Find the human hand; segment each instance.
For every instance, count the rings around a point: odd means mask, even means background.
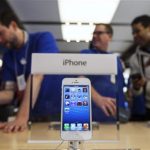
[[[14,121],[8,122],[0,122],[0,129],[1,129],[6,133],[16,132],[20,131],[20,132],[24,131],[27,127],[27,120],[23,118],[18,118],[20,117],[16,118]]]
[[[101,108],[106,115],[107,116],[115,116],[116,114],[116,100],[113,98],[100,96],[98,102],[97,100],[97,105]]]

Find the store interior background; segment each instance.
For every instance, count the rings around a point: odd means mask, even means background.
[[[3,8],[8,8],[16,13],[20,20],[23,24],[26,30],[30,32],[47,31],[52,32],[56,39],[59,49],[64,53],[78,53],[82,49],[88,48],[90,39],[91,39],[94,28],[94,24],[97,23],[103,22],[107,23],[111,23],[114,30],[114,34],[113,39],[109,46],[109,51],[120,54],[126,50],[133,42],[132,33],[130,24],[133,19],[137,16],[141,15],[146,14],[150,15],[150,0],[0,0],[0,10],[5,9]],[[4,49],[0,47],[0,57],[1,59],[0,63],[0,67],[2,64],[2,57]],[[117,3],[113,12],[114,13],[110,12],[110,6],[115,5],[113,4]],[[67,16],[62,16],[66,14],[62,14],[65,13],[65,11]],[[110,19],[106,19],[109,15]],[[104,17],[104,20],[100,20]],[[129,74],[128,70],[126,74]]]

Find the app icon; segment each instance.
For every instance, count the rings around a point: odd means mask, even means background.
[[[78,101],[77,104],[77,106],[82,106],[82,102],[80,101]]]
[[[70,126],[69,128],[69,123],[65,123],[64,126],[64,130],[69,130]]]
[[[65,107],[64,110],[64,112],[68,113],[70,109],[69,107]]]
[[[74,94],[72,94],[70,95],[71,99],[75,99],[76,97],[76,95]]]
[[[78,91],[79,93],[82,92],[81,88],[78,88]]]
[[[73,86],[71,89],[71,92],[75,92],[76,90]]]
[[[65,88],[65,92],[70,92],[70,89],[69,88]]]
[[[65,99],[69,99],[70,97],[70,95],[66,94],[65,97]]]
[[[88,101],[83,101],[83,106],[88,106]]]
[[[87,88],[83,88],[83,92],[87,92]]]
[[[71,101],[70,104],[70,106],[76,106],[76,101]]]
[[[65,101],[65,106],[69,106],[70,104],[70,102],[69,101]]]
[[[77,130],[80,130],[81,132],[82,128],[82,123],[77,123]]]
[[[84,123],[83,125],[83,129],[86,130],[88,130],[89,126],[88,123]]]
[[[87,95],[83,95],[83,98],[86,99],[89,97]]]
[[[76,124],[75,123],[71,123],[70,130],[76,130]]]
[[[81,94],[78,94],[77,97],[78,98],[80,99],[81,98]]]

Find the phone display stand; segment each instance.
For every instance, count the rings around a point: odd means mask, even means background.
[[[108,75],[112,74],[113,76],[116,75],[117,71],[116,66],[116,56],[112,54],[108,55],[102,54],[104,55],[94,55],[91,57],[90,55],[78,54],[34,54],[34,56],[32,59],[32,65],[31,69],[32,75],[37,74],[60,74],[77,75],[93,75],[91,74],[98,75]],[[62,141],[60,137],[60,121],[59,124],[53,126],[51,123],[47,122],[42,122],[37,124],[32,122],[32,124],[30,124],[30,129],[28,143],[44,143],[42,144],[50,143],[54,146],[51,146],[55,149],[57,145],[61,145],[59,149],[61,150],[63,148],[62,147],[69,150],[85,150],[83,149],[89,150],[94,149],[89,145],[93,144],[106,143],[104,142],[111,143],[118,142],[119,140],[119,123],[118,116],[115,117],[118,119],[111,124],[109,123],[106,124],[102,122],[101,123],[93,122],[93,135],[91,140],[85,141],[84,142],[84,149],[83,146],[83,142],[77,141],[67,141],[62,144],[61,143]],[[88,57],[87,62],[87,68],[90,63],[90,68],[89,66],[88,70],[81,67],[80,68],[79,66],[80,70],[77,69],[77,73],[73,71],[75,71],[74,67],[68,66],[66,70],[64,65],[62,68],[62,64],[58,65],[59,63],[63,62],[64,58],[67,59],[74,59],[76,58],[80,60],[86,60],[86,57]],[[30,107],[30,111],[32,108],[32,96],[33,94],[31,89]],[[99,64],[99,68],[101,68],[102,69],[97,69],[94,64]],[[95,67],[97,72],[96,73],[94,69]],[[85,73],[84,71],[88,71],[88,74],[87,72]],[[56,64],[53,63],[56,62]],[[105,66],[103,65],[106,64]]]
[[[68,141],[68,149],[66,150],[84,150],[83,145],[83,140],[82,142],[80,141]]]

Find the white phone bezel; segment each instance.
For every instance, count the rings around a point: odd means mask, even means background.
[[[89,79],[87,78],[64,78],[62,82],[62,96],[61,111],[61,138],[64,140],[72,141],[75,140],[81,141],[82,140],[87,140],[91,139],[92,135],[92,119],[91,115],[92,117],[91,102],[91,83]],[[64,106],[63,99],[63,86],[66,85],[88,85],[89,87],[89,92],[90,90],[89,94],[90,100],[89,99],[90,113],[90,131],[64,131],[62,130],[63,114],[63,106],[64,108],[63,104]]]

